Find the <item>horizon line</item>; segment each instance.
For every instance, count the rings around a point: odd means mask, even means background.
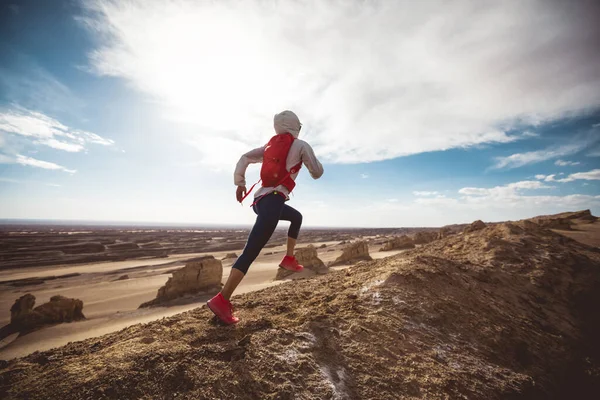
[[[170,227],[189,227],[206,228],[210,227],[243,228],[251,228],[253,224],[214,223],[184,222],[163,222],[108,220],[62,219],[12,218],[0,218],[0,226],[21,225],[37,226],[42,225],[71,226],[81,225],[86,226],[137,227],[156,227],[166,228]],[[438,229],[442,226],[394,226],[390,227],[344,226],[329,226],[307,225],[302,228],[313,229],[408,229]],[[277,227],[278,230],[284,227]]]

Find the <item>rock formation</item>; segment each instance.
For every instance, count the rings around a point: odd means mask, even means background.
[[[228,253],[224,256],[222,260],[233,259],[239,258],[237,257],[239,256],[235,253]]]
[[[58,295],[51,297],[50,301],[34,308],[35,302],[35,296],[30,294],[26,294],[15,301],[11,309],[11,322],[0,330],[0,340],[9,335],[17,332],[25,334],[45,326],[59,323],[76,321],[86,319],[82,312],[83,304],[82,300],[68,298]]]
[[[464,229],[464,233],[468,233],[473,232],[484,229],[486,226],[486,225],[483,221],[479,220],[476,220],[467,227]]]
[[[328,272],[328,268],[321,259],[318,258],[317,249],[312,245],[302,248],[296,249],[295,256],[299,263],[305,267],[319,274],[323,274]]]
[[[451,235],[452,233],[451,229],[446,227],[441,227],[438,234],[438,239],[443,239]]]
[[[571,219],[578,220],[582,222],[586,221],[587,222],[592,223],[597,221],[598,217],[593,216],[591,212],[591,210],[587,209],[588,210],[583,210],[578,212],[574,212],[570,214],[568,218]]]
[[[417,232],[414,236],[413,240],[415,244],[426,244],[431,242],[437,239],[438,238],[438,234],[434,232],[422,231],[424,232]]]
[[[312,245],[302,248],[298,248],[295,252],[295,256],[299,264],[303,265],[303,267],[316,273],[317,274],[326,274],[329,270],[329,269],[322,260],[318,258],[317,249]],[[295,273],[283,268],[278,268],[275,280],[280,280],[285,278]]]
[[[332,266],[337,265],[353,263],[359,261],[365,260],[367,261],[372,260],[369,254],[368,244],[364,241],[357,241],[359,242],[352,243],[343,249],[342,255],[339,257],[331,264]]]
[[[565,218],[558,218],[556,219],[538,219],[533,221],[539,225],[539,226],[547,229],[566,230],[571,230],[572,228],[570,220]]]
[[[584,211],[572,212],[566,212],[561,214],[540,216],[529,219],[528,221],[535,223],[543,228],[567,231],[573,230],[573,225],[594,223],[598,218],[591,214],[590,210],[582,210]]]
[[[539,221],[565,220],[573,222],[582,223],[592,223],[598,220],[598,218],[592,215],[590,209],[574,212],[568,212],[552,215],[545,215],[536,217],[529,219],[541,225]]]
[[[278,268],[277,269],[276,275],[274,279],[275,280],[282,280],[296,273],[293,272],[280,267]]]
[[[201,293],[208,293],[220,291],[223,269],[221,261],[216,259],[212,256],[206,256],[200,258],[189,260],[184,267],[173,272],[173,276],[169,278],[165,285],[158,290],[157,297],[153,300],[142,304],[140,307],[147,307],[162,304],[187,295],[193,295]]]
[[[78,299],[67,298],[63,296],[57,295],[50,298],[50,301],[39,306],[33,310],[33,315],[37,314],[41,316],[40,321],[46,324],[76,321],[86,319],[82,312],[83,306],[83,302]]]
[[[405,235],[396,237],[386,242],[384,246],[379,250],[382,251],[401,250],[406,249],[410,249],[415,248],[415,244],[413,240],[409,237]]]
[[[35,296],[29,294],[25,294],[15,301],[13,305],[10,310],[11,312],[11,323],[16,321],[20,319],[32,311],[35,304]]]

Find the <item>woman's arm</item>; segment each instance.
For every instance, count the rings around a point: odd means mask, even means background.
[[[245,173],[247,168],[249,164],[262,162],[263,158],[264,151],[264,147],[259,147],[248,152],[242,155],[236,166],[234,173],[234,184],[237,186],[246,186]]]
[[[322,165],[315,155],[313,149],[308,143],[304,142],[304,145],[301,150],[301,159],[303,163],[307,168],[309,172],[313,179],[318,179],[324,174],[324,170]]]

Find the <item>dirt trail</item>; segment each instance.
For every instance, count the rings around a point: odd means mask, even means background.
[[[220,326],[203,307],[144,325],[135,325],[118,332],[29,356],[0,365],[0,397],[8,399],[86,398],[201,399],[225,398],[248,399],[426,399],[589,398],[600,389],[600,321],[597,311],[600,300],[600,250],[527,222],[496,224],[479,231],[446,238],[392,257],[376,260],[307,280],[288,283],[235,297],[234,305],[241,322],[236,326]]]

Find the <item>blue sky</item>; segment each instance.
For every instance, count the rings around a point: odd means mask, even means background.
[[[496,221],[587,208],[600,215],[600,56],[597,51],[600,29],[593,19],[596,5],[577,2],[567,9],[556,2],[491,2],[484,9],[467,2],[415,4],[411,2],[239,2],[83,1],[5,1],[0,8],[0,218],[71,219],[76,220],[251,224],[255,214],[235,202],[232,172],[237,159],[244,152],[265,143],[272,134],[272,114],[292,108],[304,122],[301,137],[310,143],[326,168],[324,177],[315,182],[303,171],[290,204],[302,211],[307,226],[437,226],[480,219]],[[258,178],[257,165],[248,170],[248,183]]]

